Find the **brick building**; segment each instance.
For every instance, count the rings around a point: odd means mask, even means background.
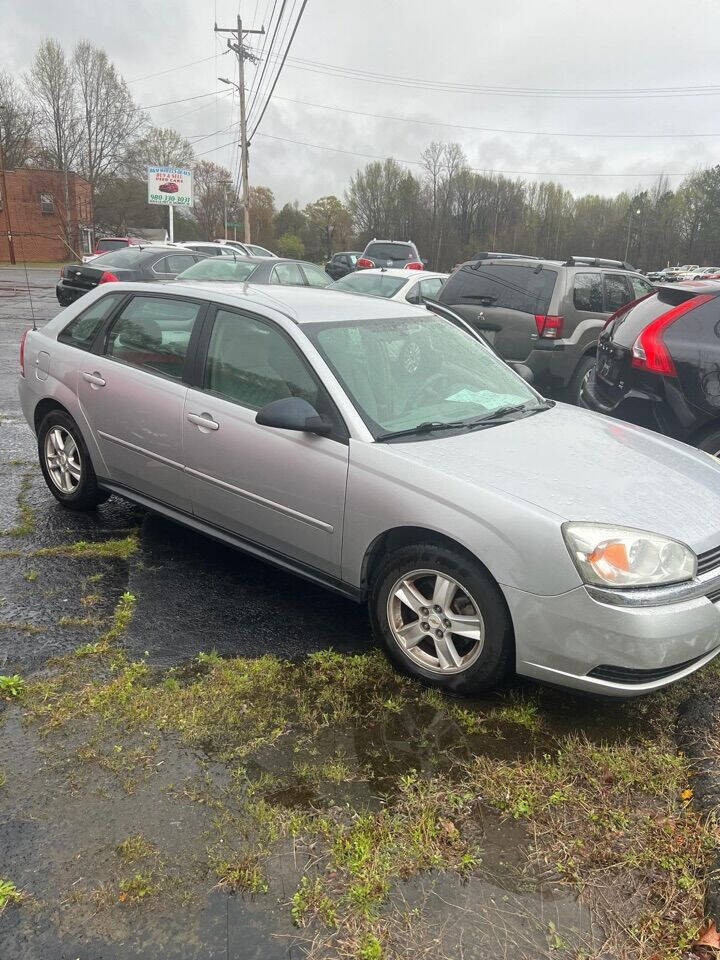
[[[89,251],[89,241],[92,216],[90,184],[83,178],[73,173],[68,175],[68,190],[69,200],[66,211],[64,177],[60,171],[48,169],[23,168],[6,171],[7,211],[0,191],[0,263],[10,261],[7,237],[8,212],[17,261],[53,261],[75,258],[63,240],[67,237],[72,249],[78,254]]]

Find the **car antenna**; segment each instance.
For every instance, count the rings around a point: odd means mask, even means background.
[[[32,328],[35,332],[37,330],[35,313],[31,290],[29,282],[29,278],[27,266],[27,260],[23,258],[23,265],[25,274],[27,291],[29,300],[32,322]]]

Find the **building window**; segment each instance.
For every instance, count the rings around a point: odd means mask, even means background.
[[[52,193],[40,193],[40,204],[42,215],[50,215],[54,214],[54,199]]]

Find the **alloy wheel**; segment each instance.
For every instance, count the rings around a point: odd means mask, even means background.
[[[75,492],[82,478],[82,467],[79,450],[76,442],[68,430],[61,426],[57,425],[50,428],[46,436],[44,445],[45,461],[48,473],[55,486],[64,494],[71,494]]]
[[[475,662],[483,649],[485,632],[484,621],[478,605],[465,587],[451,576],[432,569],[411,570],[397,581],[390,591],[387,604],[388,624],[395,640],[407,657],[423,668],[444,675],[462,672]]]

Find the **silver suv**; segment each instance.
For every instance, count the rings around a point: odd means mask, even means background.
[[[493,258],[488,258],[465,263],[452,274],[439,295],[439,300],[484,334],[503,358],[528,364],[539,388],[550,395],[559,395],[573,403],[578,403],[583,381],[593,367],[599,335],[610,315],[626,303],[654,291],[654,285],[627,263],[593,258],[573,257],[564,262],[529,258]]]
[[[398,666],[429,683],[459,692],[475,692],[496,684],[509,669],[557,684],[621,696],[645,692],[689,674],[720,652],[720,461],[663,437],[568,405],[546,401],[464,324],[408,304],[321,289],[176,282],[172,284],[113,284],[111,290],[96,289],[24,340],[20,390],[23,412],[37,436],[40,462],[49,490],[66,508],[92,509],[115,493],[356,600],[366,602],[375,636]]]

